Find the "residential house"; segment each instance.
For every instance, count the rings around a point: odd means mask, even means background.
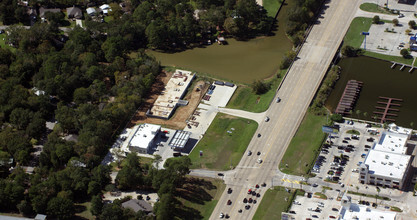
[[[67,13],[68,20],[69,19],[82,19],[83,15],[82,10],[80,8],[76,7],[72,6],[74,7],[70,7],[66,9]]]
[[[87,14],[90,16],[95,16],[97,13],[96,9],[92,7],[90,7],[86,9]]]
[[[39,15],[41,18],[45,18],[45,13],[48,12],[57,13],[61,12],[61,9],[57,8],[49,9],[42,7],[40,8],[39,9]]]
[[[123,203],[122,202],[122,207],[125,208],[129,208],[133,210],[135,212],[142,211],[147,214],[152,212],[153,211],[153,207],[147,202],[143,200],[132,199]]]

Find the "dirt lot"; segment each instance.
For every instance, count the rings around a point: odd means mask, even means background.
[[[192,82],[184,99],[189,101],[188,105],[179,107],[176,109],[174,115],[168,120],[161,119],[157,118],[147,117],[146,115],[146,111],[151,108],[156,99],[171,77],[173,73],[171,72],[162,72],[157,78],[151,89],[150,93],[148,97],[140,108],[136,115],[133,117],[129,127],[131,127],[136,124],[146,123],[157,124],[161,125],[168,128],[175,129],[183,129],[186,125],[186,121],[190,115],[191,115],[198,105],[202,97],[210,86],[202,81]],[[196,88],[200,88],[200,90],[196,92]]]

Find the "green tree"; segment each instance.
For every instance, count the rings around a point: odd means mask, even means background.
[[[399,22],[398,19],[393,19],[392,22],[394,26],[398,26]]]
[[[373,24],[379,24],[380,22],[380,17],[378,16],[374,16],[372,20]]]
[[[109,11],[109,15],[114,17],[114,19],[120,19],[120,18],[124,13],[122,9],[119,5],[120,4],[114,3],[110,3],[109,6],[111,7],[111,11]]]
[[[102,195],[96,195],[92,197],[91,201],[91,205],[90,212],[93,214],[91,215],[97,216],[101,213],[102,213],[103,206],[103,202],[101,196]]]
[[[75,103],[78,104],[86,103],[90,98],[90,94],[87,88],[79,87],[81,88],[77,88],[74,92],[73,97]]]
[[[10,122],[15,125],[19,129],[26,129],[27,126],[30,122],[32,120],[33,114],[29,109],[17,108],[13,110],[10,115]]]
[[[349,57],[352,57],[357,56],[357,50],[351,46],[347,45],[345,45],[342,49],[342,55]]]
[[[72,201],[68,199],[57,197],[55,197],[48,202],[47,212],[48,216],[55,217],[59,219],[70,219],[73,217],[74,213],[74,205]]]
[[[406,49],[402,49],[400,52],[400,53],[404,58],[408,58],[410,55],[409,51]]]
[[[330,117],[331,120],[335,122],[339,122],[340,123],[344,121],[342,120],[344,120],[342,115],[338,114],[332,114]]]
[[[155,204],[155,211],[157,218],[157,220],[161,220],[170,219],[172,218],[172,211],[175,207],[174,199],[172,194],[166,193],[168,194],[163,194],[159,202]]]
[[[259,94],[257,95],[263,94],[269,91],[271,86],[270,83],[264,82],[260,80],[255,80],[257,81],[253,82],[251,86],[253,91],[257,94]]]
[[[415,29],[416,27],[416,22],[414,20],[410,20],[408,23],[408,24],[410,28],[411,29]]]
[[[88,185],[88,189],[87,191],[88,195],[93,196],[99,194],[101,191],[101,187],[99,183],[95,181],[91,181],[91,183],[90,181]]]
[[[109,204],[104,206],[100,215],[99,219],[106,220],[110,220],[123,219],[123,210],[119,205],[112,203],[114,204]]]
[[[139,158],[136,153],[132,153],[128,154],[125,160],[126,163],[118,173],[115,181],[119,189],[133,189],[143,184],[143,178],[142,169],[139,162]]]

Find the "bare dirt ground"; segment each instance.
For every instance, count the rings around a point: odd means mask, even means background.
[[[158,124],[168,128],[175,129],[183,129],[186,125],[186,121],[189,117],[194,111],[197,107],[202,97],[206,92],[209,86],[203,81],[194,82],[190,87],[187,94],[184,98],[185,100],[189,101],[188,105],[179,107],[176,109],[174,115],[168,120],[161,119],[157,118],[147,117],[146,115],[146,111],[151,108],[156,99],[171,77],[173,73],[171,72],[162,72],[157,78],[153,85],[148,97],[133,118],[128,127],[132,127],[137,124],[148,123],[154,124]],[[199,91],[195,90],[199,87]]]

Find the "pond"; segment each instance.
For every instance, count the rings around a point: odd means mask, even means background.
[[[417,123],[417,70],[409,73],[409,68],[405,68],[401,71],[398,65],[393,70],[391,67],[392,63],[364,56],[355,58],[345,58],[340,61],[338,65],[341,66],[342,70],[340,77],[326,103],[326,107],[334,111],[345,88],[347,81],[352,79],[362,81],[363,85],[359,98],[353,111],[353,117],[373,121],[373,112],[378,110],[375,107],[378,101],[383,101],[378,98],[379,96],[403,99],[403,102],[394,102],[402,105],[393,107],[399,109],[399,112],[394,111],[390,112],[398,115],[397,117],[389,117],[395,119],[395,123],[405,127],[411,127],[410,122]],[[357,110],[361,110],[359,116],[356,113]],[[368,117],[363,116],[365,111]],[[382,106],[380,103],[378,106]]]
[[[174,66],[211,75],[220,78],[242,83],[251,83],[255,80],[267,78],[278,72],[281,61],[285,52],[292,48],[292,44],[285,34],[285,23],[288,10],[291,6],[285,4],[282,8],[278,16],[277,29],[274,33],[274,36],[260,37],[246,41],[238,41],[234,39],[228,38],[228,45],[219,45],[215,43],[204,48],[196,48],[187,50],[182,52],[172,53],[165,53],[154,51],[148,51],[148,53],[153,55],[165,66]],[[288,1],[291,5],[294,1]]]

